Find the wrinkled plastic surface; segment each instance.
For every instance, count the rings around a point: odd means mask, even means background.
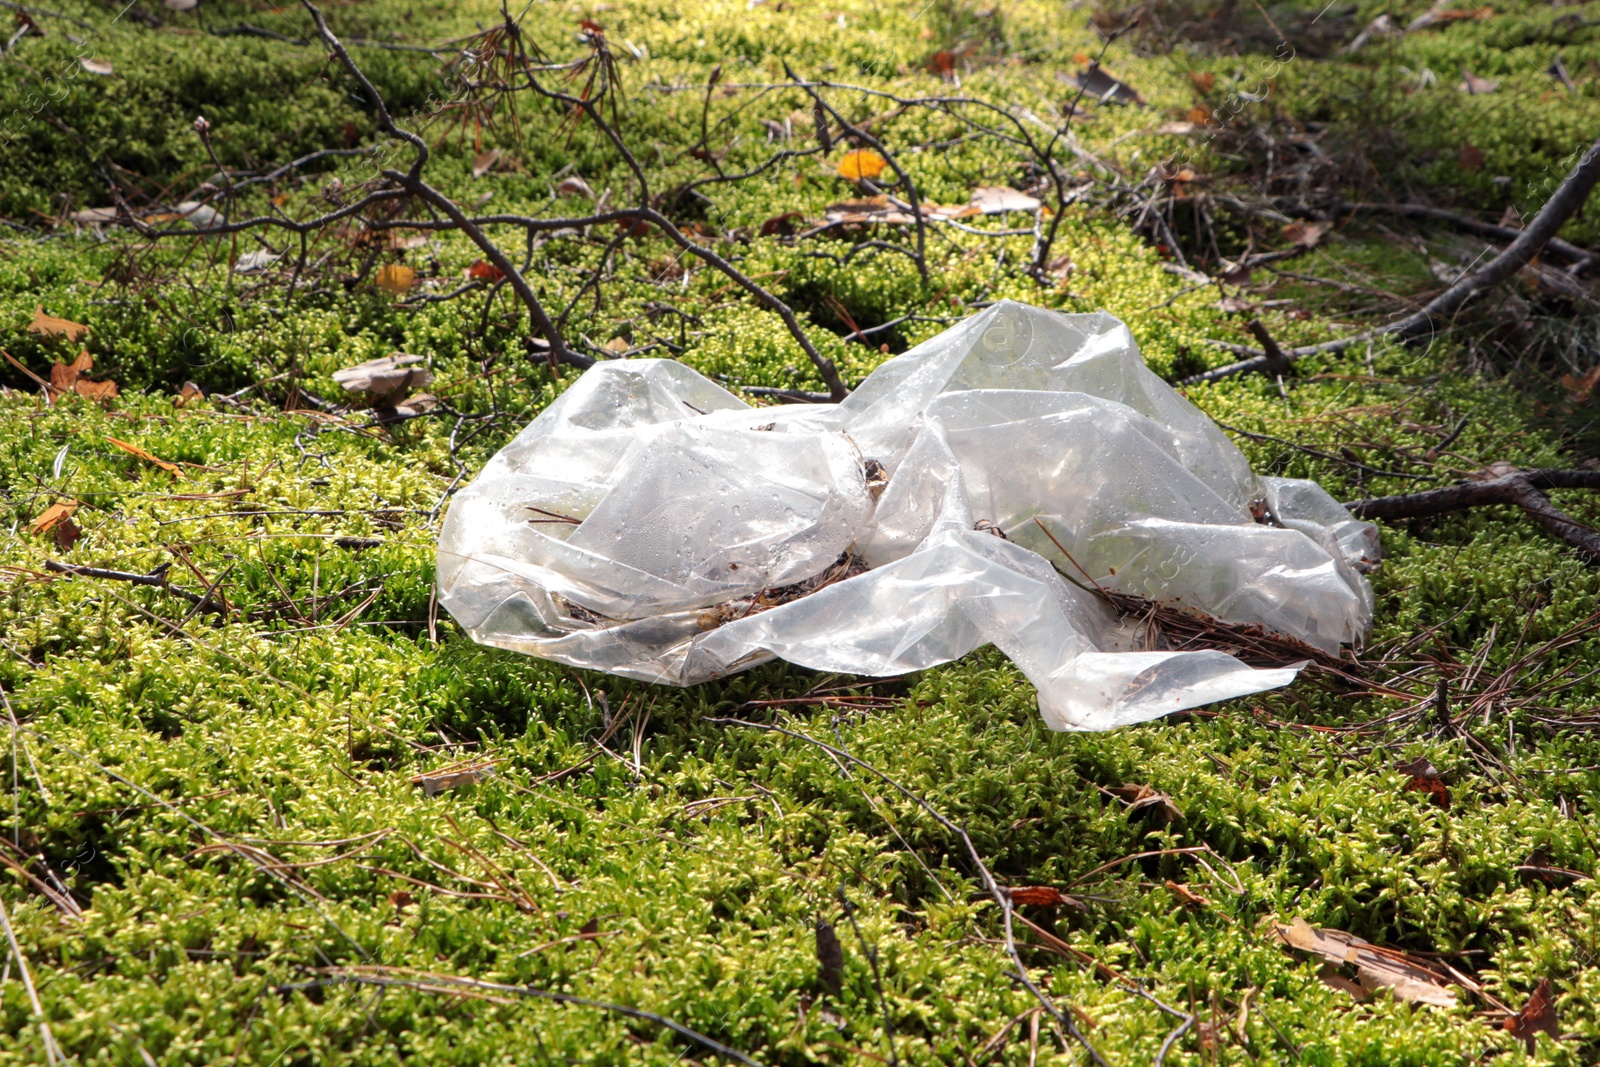
[[[1378,559],[1377,535],[1312,482],[1258,477],[1216,425],[1146,368],[1126,327],[1109,314],[1063,315],[1005,301],[880,366],[843,404],[754,408],[684,365],[660,359],[598,363],[499,453],[452,503],[441,534],[437,566],[441,602],[478,642],[639,679],[688,686],[776,658],[817,669],[883,677],[951,661],[988,642],[1000,647],[1038,688],[1041,712],[1056,730],[1101,730],[1287,684],[1297,669],[1253,669],[1221,651],[1144,651],[1141,636],[1094,595],[1060,577],[1085,571],[1105,587],[1191,606],[1231,623],[1256,624],[1332,653],[1366,633],[1373,603],[1361,569]]]

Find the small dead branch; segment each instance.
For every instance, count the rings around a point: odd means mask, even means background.
[[[1338,353],[1355,345],[1386,337],[1408,342],[1434,336],[1437,321],[1455,315],[1474,296],[1511,278],[1549,245],[1565,222],[1580,209],[1600,180],[1600,140],[1588,147],[1573,169],[1525,229],[1516,232],[1515,240],[1497,255],[1463,277],[1416,312],[1376,330],[1333,341],[1288,350],[1283,354],[1290,362],[1309,355]],[[1268,372],[1272,359],[1265,353],[1185,378],[1182,385],[1210,382],[1241,374]]]
[[[1568,516],[1553,504],[1545,492],[1556,489],[1600,490],[1600,471],[1576,470],[1507,470],[1505,465],[1497,465],[1488,470],[1494,476],[1449,487],[1408,494],[1366,499],[1345,504],[1356,518],[1388,520],[1424,518],[1480,506],[1510,505],[1520,508],[1549,533],[1566,543],[1592,564],[1600,565],[1600,532]]]

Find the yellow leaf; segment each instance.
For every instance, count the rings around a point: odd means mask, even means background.
[[[37,306],[34,318],[27,328],[27,332],[49,336],[64,336],[70,341],[75,342],[88,332],[89,326],[45,314],[42,304]]]
[[[30,530],[36,534],[44,534],[49,532],[62,522],[69,519],[78,506],[78,501],[66,501],[53,504],[30,523]]]
[[[415,269],[403,264],[390,264],[383,267],[378,273],[376,280],[378,287],[396,295],[403,294],[413,287],[416,279]]]
[[[182,478],[181,469],[177,464],[159,458],[140,447],[124,441],[108,436],[106,440],[115,447],[140,459],[144,460]]]
[[[858,149],[846,153],[840,160],[837,170],[840,176],[849,180],[876,179],[888,165],[885,157],[870,149]]]

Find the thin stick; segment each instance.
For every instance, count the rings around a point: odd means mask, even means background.
[[[49,1026],[26,960],[14,932],[3,898],[0,898],[0,919],[12,953],[18,964],[20,976],[30,1001],[33,1013],[37,1017],[48,1064],[53,1065],[68,1058],[58,1045]]]

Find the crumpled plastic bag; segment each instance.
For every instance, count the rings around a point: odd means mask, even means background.
[[[664,359],[597,363],[492,459],[450,505],[438,548],[439,600],[477,642],[651,682],[691,685],[777,658],[819,670],[888,677],[954,660],[992,642],[1036,685],[1043,717],[1057,730],[1101,730],[1288,684],[1302,665],[1255,670],[1222,651],[1148,650],[1137,622],[1123,619],[1092,589],[1094,584],[1292,637],[1331,655],[1365,636],[1373,605],[1362,571],[1378,560],[1377,534],[1311,481],[1258,477],[1218,426],[1146,368],[1126,327],[1110,314],[1066,315],[1003,301],[882,365],[841,404],[753,407],[690,368]]]

